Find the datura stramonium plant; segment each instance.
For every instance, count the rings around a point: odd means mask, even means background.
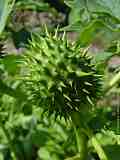
[[[46,30],[46,34],[43,36],[37,35],[33,35],[31,40],[25,52],[24,57],[24,67],[23,71],[24,87],[27,91],[29,100],[34,104],[43,108],[44,111],[48,111],[50,115],[54,113],[55,117],[59,116],[67,119],[71,118],[75,131],[78,148],[79,156],[79,160],[87,160],[88,151],[87,146],[88,148],[88,138],[92,137],[92,133],[89,129],[88,125],[89,117],[86,123],[86,117],[94,107],[96,102],[101,94],[102,82],[101,77],[95,66],[92,62],[92,57],[90,57],[86,51],[76,42],[72,44],[68,41],[65,35],[61,36],[58,36],[57,32],[53,35],[49,34]],[[101,160],[108,160],[104,152],[95,138],[93,140],[93,145]]]
[[[25,67],[26,71],[24,74],[24,83],[30,95],[32,100],[36,103],[48,110],[50,114],[54,113],[57,118],[58,114],[61,117],[67,118],[75,111],[80,112],[84,108],[88,106],[92,106],[96,101],[100,95],[101,89],[101,77],[97,71],[94,64],[91,63],[91,57],[87,55],[87,53],[79,46],[75,43],[73,44],[69,43],[65,35],[64,34],[62,38],[55,33],[53,36],[48,33],[47,32],[45,36],[33,35],[32,40],[31,40],[24,56],[25,60]]]

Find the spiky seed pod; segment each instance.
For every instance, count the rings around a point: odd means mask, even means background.
[[[39,104],[49,111],[49,114],[55,113],[55,116],[64,116],[65,118],[69,117],[70,113],[74,111],[80,111],[82,107],[93,104],[99,96],[101,91],[101,79],[99,75],[96,70],[95,66],[91,62],[91,58],[85,53],[83,51],[78,45],[76,48],[76,44],[69,44],[65,36],[64,37],[52,36],[48,34],[45,37],[34,35],[28,47],[24,56],[25,58],[25,63],[26,73],[24,73],[24,83],[31,96],[31,99],[35,101],[35,103]]]

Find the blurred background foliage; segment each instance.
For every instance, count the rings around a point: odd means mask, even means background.
[[[30,104],[28,100],[26,101],[24,88],[21,90],[21,83],[18,79],[18,75],[20,71],[21,56],[20,56],[31,38],[31,34],[38,32],[39,34],[44,35],[44,25],[46,25],[49,31],[53,32],[58,25],[60,29],[59,34],[63,34],[63,31],[66,31],[68,39],[73,42],[75,41],[83,47],[87,47],[88,52],[93,58],[93,63],[97,64],[97,67],[104,76],[104,82],[103,86],[106,91],[102,98],[98,101],[96,110],[90,115],[89,126],[93,131],[99,142],[102,145],[106,152],[109,160],[119,160],[120,154],[120,124],[119,120],[120,116],[120,37],[120,0],[65,0],[67,1],[59,0],[0,0],[0,160],[13,160],[17,158],[19,160],[65,160],[75,160],[78,153],[77,144],[75,140],[75,134],[73,131],[73,126],[68,122],[66,123],[64,119],[54,121],[54,117],[43,116],[42,110],[33,104]],[[97,160],[99,159],[94,149],[91,144],[91,139],[88,144],[89,150],[88,160]],[[72,159],[68,157],[73,157]]]

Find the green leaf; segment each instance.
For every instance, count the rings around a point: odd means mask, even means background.
[[[15,2],[15,0],[0,0],[0,36],[6,24],[7,19],[10,13]]]
[[[25,100],[26,96],[20,89],[14,89],[11,87],[10,87],[7,85],[0,79],[0,93],[9,95],[10,96],[16,98],[20,100],[23,100],[21,99]]]
[[[94,55],[93,58],[93,62],[96,63],[104,63],[108,61],[111,57],[115,55],[115,53],[110,52],[106,52],[102,51],[104,52],[96,52],[98,53]]]
[[[70,22],[72,22],[72,23],[78,20],[78,19],[80,20],[81,16],[82,15],[78,14],[82,12],[80,11],[84,9],[88,11],[88,14],[97,13],[97,14],[101,13],[104,14],[102,13],[108,14],[117,19],[120,20],[120,0],[93,0],[91,1],[87,0],[89,1],[83,0],[75,0],[73,1],[71,0],[67,1],[69,2],[65,1],[68,6],[72,9],[71,11],[70,18]]]
[[[86,8],[86,4],[85,0],[79,0],[69,1],[71,0],[67,1],[67,0],[65,2],[71,9],[70,15],[69,16],[69,20],[70,24],[77,22],[79,20],[81,20],[81,17],[84,12]]]
[[[93,0],[91,1],[87,1],[87,4],[90,11],[92,12],[107,13],[116,18],[120,20],[120,0]]]
[[[74,4],[74,0],[65,0],[64,3],[70,7],[71,8],[72,8]]]
[[[79,42],[77,43],[81,43],[83,45],[87,45],[91,43],[98,38],[99,39],[101,39],[105,45],[105,46],[115,39],[119,39],[120,33],[120,26],[119,28],[120,20],[120,7],[119,9],[120,4],[120,0],[115,1],[115,0],[110,1],[108,0],[95,0],[91,1],[81,0],[76,0],[74,1],[70,1],[70,5],[68,0],[68,6],[72,7],[71,8],[71,12],[69,18],[69,26],[66,27],[62,29],[68,31],[75,31],[79,32]]]
[[[62,31],[71,31],[80,32],[80,30],[83,26],[84,28],[84,26],[81,21],[77,21],[77,22],[71,24],[60,29]]]
[[[6,72],[7,71],[9,74],[13,74],[12,75],[17,73],[19,68],[20,68],[19,64],[21,63],[22,59],[20,55],[14,55],[10,54],[12,55],[8,55],[1,59],[0,60],[0,64],[4,66]]]
[[[48,11],[49,8],[50,10],[49,4],[47,3],[36,1],[32,0],[28,0],[24,1],[25,0],[21,0],[16,3],[16,7],[19,9],[31,10],[40,11]]]
[[[96,136],[97,139],[101,145],[105,146],[109,145],[113,145],[117,144],[117,138],[118,136],[112,131],[108,131],[101,133],[97,133]]]
[[[39,130],[33,133],[31,139],[32,137],[32,142],[37,145],[42,147],[45,146],[45,145],[50,137],[49,132],[47,130],[43,129],[39,129]]]
[[[94,20],[93,20],[88,23],[84,23],[84,24],[80,21],[74,23],[69,25],[68,26],[61,29],[61,30],[70,31],[74,31],[79,32],[78,37],[79,37],[78,39],[78,43],[82,44],[83,45],[87,45],[94,41],[96,39],[102,39],[103,43],[107,44],[106,45],[110,44],[108,43],[115,39],[119,39],[120,33],[120,28],[117,28],[117,25],[116,28],[106,22],[105,22],[101,20],[96,19]]]
[[[113,146],[109,145],[104,147],[105,150],[109,160],[119,160],[120,156],[120,145],[111,145]]]

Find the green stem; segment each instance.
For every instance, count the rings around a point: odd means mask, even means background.
[[[78,149],[80,156],[79,160],[85,160],[87,159],[88,151],[87,146],[88,142],[88,138],[91,139],[92,143],[93,146],[100,159],[101,160],[108,160],[108,159],[102,147],[95,136],[94,135],[87,125],[83,122],[82,117],[79,112],[74,112],[71,114],[71,118],[73,123],[75,127],[76,138],[77,142]]]
[[[79,113],[80,112],[74,112],[71,114],[71,118],[74,126],[76,137],[77,145],[78,147],[78,151],[80,155],[79,160],[86,160],[87,158],[88,152],[87,148],[88,138],[85,133],[84,134],[83,128],[81,124]]]
[[[64,160],[79,160],[80,158],[80,156],[78,154],[73,157],[67,158]]]
[[[91,138],[92,144],[98,155],[100,159],[101,160],[108,160],[108,159],[103,149],[95,136],[94,136]]]
[[[117,84],[120,80],[120,72],[118,72],[112,79],[109,83],[107,88],[105,89],[105,93],[106,93]]]
[[[76,128],[75,130],[76,134],[77,144],[78,144],[78,148],[80,155],[80,159],[78,160],[86,160],[87,158],[87,148],[88,138],[91,139],[92,143],[93,146],[100,159],[101,160],[108,160],[108,159],[103,149],[97,139],[87,125],[83,122],[82,117],[79,112],[73,112],[71,116],[71,118]]]
[[[108,159],[102,147],[97,139],[92,132],[87,126],[85,130],[84,129],[84,134],[85,132],[88,136],[90,140],[91,139],[92,144],[94,148],[100,159],[101,160],[108,160]]]

